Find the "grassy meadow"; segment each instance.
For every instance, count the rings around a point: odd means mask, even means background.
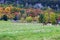
[[[60,40],[60,25],[43,25],[39,23],[20,23],[7,21],[0,21],[0,40]]]

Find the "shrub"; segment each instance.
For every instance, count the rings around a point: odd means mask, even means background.
[[[0,13],[4,12],[3,11],[3,7],[0,7]]]
[[[56,16],[54,12],[51,12],[50,15],[50,22],[53,24],[57,23],[56,22]]]
[[[33,16],[33,21],[39,22],[39,16],[35,16],[34,18]]]
[[[22,16],[20,20],[23,24],[25,21],[25,20]]]
[[[10,19],[12,19],[14,16],[15,15],[9,14],[6,16]]]
[[[26,21],[28,22],[32,22],[32,17],[30,16],[28,17],[26,17]]]
[[[48,14],[49,15],[47,11],[45,14],[44,12],[44,20],[43,18],[44,23],[48,23],[49,18]]]
[[[19,12],[21,10],[17,10],[19,9],[15,7],[13,8],[12,8],[11,12],[14,13],[15,12]]]
[[[9,20],[8,19],[7,15],[3,15],[2,19],[5,21]]]
[[[18,20],[17,16],[16,16],[13,18],[16,22]]]
[[[21,15],[23,15],[25,12],[25,10],[21,9],[23,10],[20,10]]]
[[[42,23],[43,23],[44,14],[39,14],[39,22]]]

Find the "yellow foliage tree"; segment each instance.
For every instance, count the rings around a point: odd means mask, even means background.
[[[48,12],[45,12],[44,15],[44,22],[47,23],[48,23],[49,18],[48,14],[49,16]]]
[[[5,10],[5,12],[10,13],[11,12],[11,8],[10,7],[6,7]]]
[[[3,10],[3,7],[0,7],[0,18],[1,18],[3,14],[2,15]]]
[[[56,16],[54,12],[50,12],[50,21],[51,23],[55,23],[56,21]]]

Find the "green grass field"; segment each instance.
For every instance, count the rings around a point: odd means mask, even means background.
[[[16,23],[8,21],[7,22],[5,21],[0,21],[0,40],[60,40],[60,25],[43,25],[38,23],[32,24],[34,23]]]

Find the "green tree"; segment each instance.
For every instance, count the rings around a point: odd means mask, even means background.
[[[39,16],[39,23],[43,23],[44,14],[40,13]]]

